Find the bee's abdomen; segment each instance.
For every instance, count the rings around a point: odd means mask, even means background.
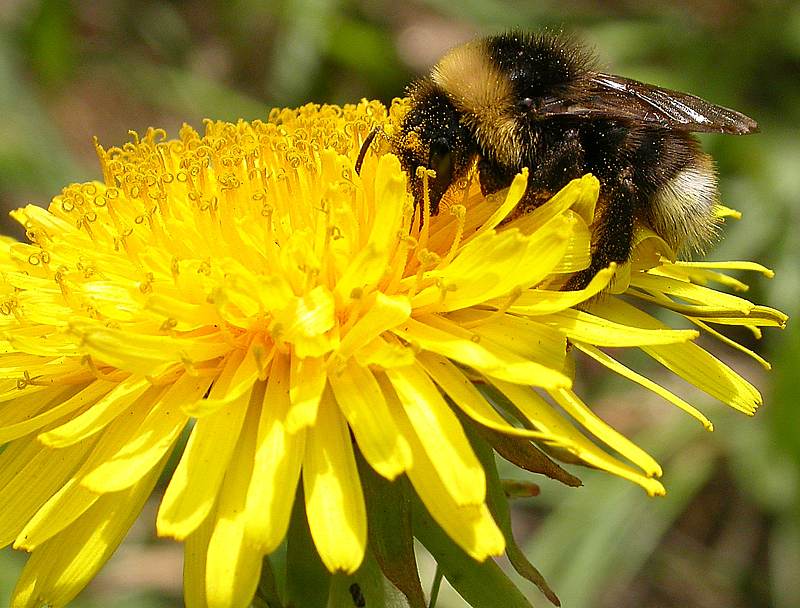
[[[650,209],[650,220],[652,227],[676,252],[703,251],[716,236],[719,224],[714,208],[718,203],[718,184],[713,162],[710,156],[700,153],[658,189],[652,199]]]
[[[718,201],[718,189],[716,172],[712,158],[702,151],[698,141],[686,132],[661,129],[637,130],[631,134],[637,188],[640,192],[639,202],[645,219],[657,234],[663,238],[675,252],[686,253],[703,250],[715,237],[718,226],[714,208]]]

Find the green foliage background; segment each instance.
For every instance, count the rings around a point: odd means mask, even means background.
[[[800,4],[789,0],[712,0],[640,3],[632,0],[579,1],[431,0],[417,2],[337,0],[262,1],[110,1],[10,0],[0,3],[0,206],[5,211],[30,202],[45,205],[66,183],[100,178],[91,143],[94,134],[108,147],[127,141],[129,131],[160,125],[174,135],[183,121],[199,127],[203,117],[228,119],[265,117],[269,107],[315,102],[344,103],[366,97],[389,101],[451,46],[476,35],[516,27],[525,29],[566,28],[596,48],[606,70],[690,92],[756,117],[763,133],[745,138],[706,136],[703,143],[718,161],[724,203],[743,211],[745,218],[726,227],[726,240],[708,256],[717,259],[754,259],[777,270],[773,282],[750,276],[752,297],[798,317],[800,281]],[[582,392],[599,413],[633,436],[664,464],[668,497],[652,500],[624,481],[579,470],[586,486],[576,491],[543,481],[541,497],[519,501],[514,524],[530,555],[568,608],[691,606],[714,608],[800,607],[800,414],[797,375],[800,365],[800,325],[791,322],[786,332],[773,332],[756,346],[743,333],[736,336],[772,360],[771,373],[728,350],[718,353],[762,389],[766,405],[752,421],[697,393],[689,395],[714,420],[717,430],[710,435],[664,403],[655,403],[641,391],[586,365]],[[156,607],[180,605],[180,546],[151,538],[156,502],[150,505],[118,554],[74,605]],[[6,550],[0,553],[0,604],[6,604],[25,556]],[[438,606],[446,608],[464,605],[445,585]],[[422,556],[424,582],[430,583],[433,565]],[[3,232],[21,236],[20,229],[4,220]],[[547,602],[522,581],[537,606]]]

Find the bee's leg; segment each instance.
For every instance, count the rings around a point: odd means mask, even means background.
[[[368,150],[377,134],[382,131],[382,127],[374,127],[364,140],[354,165],[354,169],[356,174],[360,175],[361,168]]]
[[[623,263],[629,259],[632,249],[634,218],[636,207],[635,192],[632,181],[628,177],[624,177],[616,183],[602,183],[601,188],[601,199],[598,203],[600,214],[595,216],[595,221],[592,227],[592,259],[589,267],[573,275],[564,286],[563,290],[577,290],[585,288],[594,276],[612,262]]]

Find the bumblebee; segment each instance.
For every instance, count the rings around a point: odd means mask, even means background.
[[[635,221],[648,225],[676,251],[701,250],[715,235],[718,225],[713,209],[719,198],[716,170],[712,158],[703,152],[692,132],[713,132],[740,135],[758,131],[757,122],[739,112],[718,106],[691,95],[596,71],[594,56],[568,36],[512,32],[476,40],[451,50],[434,66],[430,74],[409,86],[410,108],[401,125],[399,142],[416,141],[416,145],[396,145],[417,205],[423,203],[422,181],[415,171],[420,166],[436,171],[429,183],[430,212],[435,215],[448,188],[465,177],[476,162],[481,191],[486,195],[506,188],[523,167],[530,169],[527,190],[518,208],[523,212],[534,208],[573,179],[592,172],[600,181],[600,199],[593,229],[591,266],[572,276],[565,288],[583,288],[599,270],[613,262],[622,263],[630,258]]]

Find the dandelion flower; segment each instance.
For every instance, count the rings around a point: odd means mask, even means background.
[[[516,592],[489,558],[506,552],[520,572],[550,592],[513,542],[503,490],[493,465],[493,450],[526,468],[574,485],[580,483],[538,449],[630,479],[652,494],[662,494],[659,466],[650,456],[596,416],[572,389],[572,357],[579,351],[704,419],[692,406],[610,357],[605,347],[639,347],[672,371],[736,408],[752,413],[761,397],[746,381],[693,343],[698,331],[669,328],[616,293],[680,313],[705,332],[724,323],[757,328],[785,323],[780,313],[704,287],[706,280],[740,287],[711,266],[679,264],[645,232],[631,265],[603,270],[581,291],[559,291],[566,278],[587,266],[598,182],[591,175],[575,181],[529,215],[513,214],[526,186],[524,171],[502,197],[483,198],[474,184],[463,184],[435,218],[414,206],[398,161],[379,137],[357,175],[353,166],[365,137],[378,124],[391,134],[406,106],[399,100],[388,110],[375,102],[274,111],[266,122],[206,122],[203,136],[187,126],[174,141],[154,129],[120,148],[98,149],[104,181],[69,185],[45,210],[31,205],[12,214],[26,229],[30,243],[0,242],[2,355],[0,395],[0,538],[31,554],[11,600],[14,607],[64,606],[85,586],[118,546],[160,477],[171,454],[186,442],[163,496],[155,525],[159,534],[185,543],[184,587],[187,606],[248,606],[273,553],[288,537],[288,561],[305,547],[320,559],[333,597],[339,580],[358,572],[379,572],[419,607],[423,596],[413,568],[412,535],[418,536],[443,563],[481,568],[482,586],[514,601]],[[458,589],[465,597],[484,591],[468,580]],[[364,586],[363,593],[382,594],[380,584]],[[612,295],[595,297],[611,285]]]

